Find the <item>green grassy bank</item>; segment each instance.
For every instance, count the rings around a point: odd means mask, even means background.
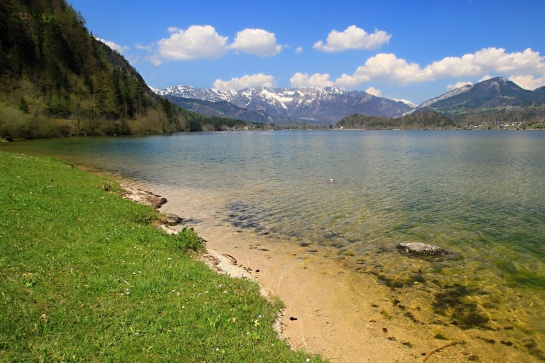
[[[114,182],[98,176],[86,173],[57,160],[0,152],[0,361],[87,362],[294,362],[321,361],[319,357],[290,350],[284,341],[278,340],[272,326],[280,304],[269,302],[259,295],[258,285],[246,280],[229,278],[215,273],[188,255],[198,237],[190,232],[182,236],[169,236],[154,226],[160,215],[153,209],[124,200],[119,195],[120,189]]]

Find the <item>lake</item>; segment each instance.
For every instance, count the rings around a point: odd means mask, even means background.
[[[453,327],[465,334],[472,331],[488,345],[527,352],[532,359],[545,360],[545,134],[535,131],[331,131],[262,131],[177,134],[170,136],[87,138],[30,141],[2,146],[4,150],[59,157],[71,162],[118,175],[137,184],[178,198],[179,204],[188,199],[201,199],[200,210],[213,219],[210,225],[224,225],[253,234],[273,245],[281,242],[297,245],[311,252],[326,251],[323,258],[340,259],[349,273],[367,275],[389,289],[396,307],[419,306],[403,315],[419,323]],[[419,259],[400,254],[396,247],[400,242],[421,242],[439,246],[454,253],[444,258]]]

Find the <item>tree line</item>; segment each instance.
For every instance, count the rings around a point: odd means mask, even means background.
[[[455,127],[454,121],[445,116],[435,112],[427,111],[429,112],[415,113],[397,118],[392,118],[367,116],[356,114],[345,117],[336,123],[336,127],[340,127],[354,129],[438,129],[451,128]]]

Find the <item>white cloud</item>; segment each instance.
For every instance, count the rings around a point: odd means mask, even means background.
[[[295,49],[296,54],[302,54],[303,52],[303,47],[300,46]]]
[[[135,46],[136,49],[143,50],[149,52],[151,52],[152,48],[152,45],[142,45],[137,43]]]
[[[130,47],[126,46],[121,46],[114,42],[95,37],[95,39],[107,45],[107,46],[121,54],[126,51],[130,49]]]
[[[169,38],[158,40],[158,48],[159,56],[165,59],[176,60],[213,59],[222,57],[226,52],[226,47],[227,37],[223,37],[218,34],[212,26],[208,25],[204,26],[194,25],[185,30],[174,27],[167,28],[171,34]]]
[[[357,68],[353,75],[344,74],[334,82],[341,87],[353,87],[373,79],[373,80],[404,84],[423,81],[423,73],[418,64],[414,63],[407,63],[404,59],[400,59],[392,54],[377,54],[367,60],[365,64]]]
[[[383,44],[388,43],[392,35],[383,31],[375,30],[375,32],[371,34],[362,29],[352,25],[342,32],[332,30],[329,34],[325,45],[321,40],[314,44],[313,48],[320,51],[329,52],[337,52],[354,49],[375,49],[380,48]]]
[[[366,94],[367,93],[377,97],[381,97],[382,95],[381,91],[373,87],[370,87],[365,90]]]
[[[494,77],[492,76],[487,74],[487,75],[482,76],[478,81],[479,82],[485,81],[490,79]]]
[[[358,67],[352,75],[344,74],[334,82],[341,87],[354,87],[372,79],[389,83],[406,84],[431,81],[443,78],[462,77],[472,77],[494,73],[514,77],[518,77],[531,75],[539,80],[545,77],[545,58],[528,48],[522,52],[508,53],[503,48],[485,48],[473,54],[466,54],[461,57],[448,57],[430,64],[423,68],[415,63],[409,63],[404,59],[398,58],[393,54],[378,54],[368,59],[363,66]],[[527,82],[539,84],[540,80],[536,82],[527,80]]]
[[[511,76],[508,80],[512,81],[524,89],[533,90],[540,87],[545,86],[545,76],[538,78],[534,78],[534,76],[530,75],[520,75],[518,76]]]
[[[245,29],[237,33],[235,40],[228,48],[241,51],[248,54],[261,56],[262,57],[273,56],[277,54],[281,51],[282,47],[276,44],[276,39],[275,34],[261,29]]]
[[[224,91],[255,87],[275,87],[275,77],[261,73],[260,73],[258,74],[250,75],[246,75],[240,78],[233,78],[228,81],[224,81],[219,79],[214,82],[213,88]]]
[[[303,74],[298,72],[290,79],[291,87],[323,87],[334,86],[334,84],[329,78],[329,74],[322,74],[316,73],[310,76],[306,73]]]
[[[450,90],[455,89],[468,85],[473,85],[473,83],[468,81],[462,81],[454,84],[450,84],[445,87]]]

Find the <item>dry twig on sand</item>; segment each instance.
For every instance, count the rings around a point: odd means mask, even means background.
[[[433,354],[438,352],[446,348],[459,344],[461,344],[461,342],[452,342],[448,344],[441,347],[437,348],[433,350],[424,358],[423,362],[426,362]]]

